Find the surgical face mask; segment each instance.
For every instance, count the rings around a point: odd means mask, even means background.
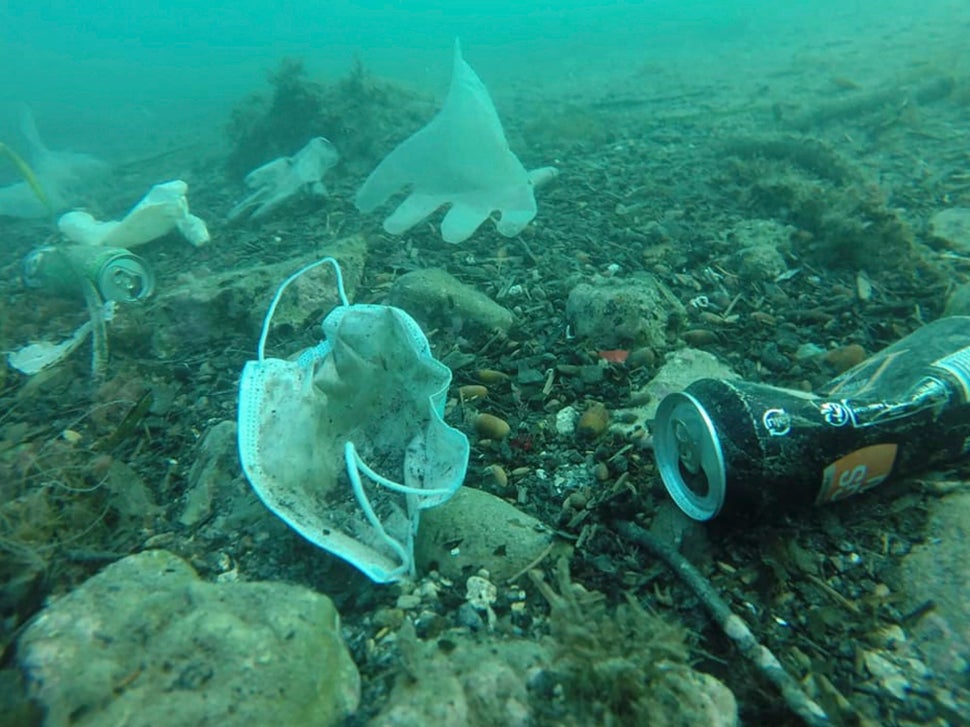
[[[414,575],[413,542],[421,510],[443,503],[461,486],[467,469],[469,446],[466,436],[443,421],[443,409],[452,371],[431,355],[429,344],[417,323],[403,310],[385,305],[349,305],[344,291],[339,266],[333,258],[325,258],[295,273],[280,286],[264,321],[256,360],[246,363],[241,377],[238,410],[238,444],[243,471],[265,505],[309,541],[351,563],[376,582],[391,582]],[[303,273],[325,263],[334,267],[341,304],[323,320],[324,340],[292,361],[265,357],[265,346],[273,314],[286,287]]]

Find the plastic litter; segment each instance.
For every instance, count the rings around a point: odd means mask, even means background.
[[[120,221],[99,221],[85,211],[73,211],[62,215],[58,221],[58,228],[70,240],[83,244],[129,248],[143,244],[167,234],[175,228],[194,246],[201,246],[211,239],[204,221],[189,212],[187,197],[188,186],[183,180],[175,180],[153,186],[141,201]]]
[[[33,375],[64,360],[86,340],[91,331],[92,325],[91,321],[86,321],[74,332],[72,336],[57,344],[44,341],[32,343],[7,354],[7,360],[10,366],[26,375]]]
[[[451,205],[441,224],[441,236],[447,243],[458,243],[468,239],[493,212],[498,212],[497,229],[504,236],[512,237],[520,233],[537,214],[534,190],[535,181],[545,181],[555,175],[555,170],[547,167],[529,174],[510,149],[496,110],[484,84],[462,57],[460,46],[456,39],[452,80],[446,100],[437,115],[425,126],[395,148],[368,177],[356,195],[356,207],[363,212],[372,211],[405,187],[411,186],[410,193],[384,222],[384,229],[391,234],[401,234],[420,222],[444,205]]]
[[[377,582],[393,582],[414,575],[413,539],[418,527],[420,511],[446,502],[462,484],[470,452],[467,436],[446,424],[442,417],[451,371],[431,355],[429,344],[416,322],[403,310],[385,305],[349,305],[336,260],[327,257],[294,274],[281,285],[264,321],[257,359],[245,364],[240,383],[238,411],[238,444],[242,467],[253,488],[266,506],[307,540],[349,562]],[[325,339],[292,361],[265,357],[264,349],[272,317],[284,289],[301,274],[321,264],[333,264],[342,305],[329,312],[322,324]]]
[[[327,191],[323,181],[324,174],[338,162],[339,155],[333,144],[323,137],[314,137],[294,156],[278,158],[251,171],[244,179],[245,186],[253,191],[229,211],[227,218],[233,220],[248,215],[252,220],[265,216],[284,202],[299,195],[326,196]]]
[[[29,218],[43,218],[68,207],[79,192],[86,191],[92,181],[104,174],[108,167],[103,161],[87,154],[64,151],[53,151],[47,148],[41,138],[30,110],[23,106],[20,115],[20,130],[27,143],[27,153],[21,171],[24,181],[0,187],[0,217]],[[24,169],[30,170],[26,175]]]

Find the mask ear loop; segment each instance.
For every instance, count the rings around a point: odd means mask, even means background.
[[[272,318],[286,288],[298,278],[307,272],[321,265],[329,263],[333,266],[335,274],[337,290],[341,305],[348,306],[349,302],[345,290],[341,271],[338,261],[332,257],[326,257],[305,266],[292,274],[281,283],[277,290],[265,316],[257,348],[258,360],[263,362],[266,342]]]
[[[382,539],[397,555],[403,565],[392,573],[390,577],[396,577],[405,572],[414,575],[414,564],[408,548],[387,533],[380,519],[374,511],[364,490],[361,478],[361,473],[376,484],[398,493],[419,498],[429,498],[452,494],[452,490],[448,488],[417,488],[399,484],[381,475],[369,467],[358,454],[352,441],[346,441],[344,449],[346,469],[356,498],[366,518]],[[410,522],[414,526],[415,511],[408,513]]]
[[[346,442],[351,447],[349,457],[345,457],[349,467],[352,462],[357,469],[377,484],[396,492],[417,497],[418,499],[437,497],[453,493],[453,488],[422,488],[403,485],[388,479],[370,468],[360,457],[351,441]]]
[[[374,511],[364,490],[360,475],[361,470],[370,478],[378,482],[386,480],[365,466],[351,441],[346,441],[344,448],[345,464],[354,494],[367,520],[387,546],[393,550],[402,565],[387,574],[388,580],[394,580],[405,574],[414,575],[415,569],[410,549],[388,534],[380,519]],[[409,512],[409,521],[413,525],[412,516]]]

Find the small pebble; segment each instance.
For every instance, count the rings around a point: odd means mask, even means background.
[[[762,325],[769,326],[775,326],[777,322],[776,318],[770,314],[760,311],[755,311],[750,314],[751,319]]]
[[[456,619],[458,624],[465,627],[474,632],[481,631],[485,626],[485,621],[472,604],[466,602],[459,607],[456,614]]]
[[[484,384],[493,384],[503,382],[507,380],[509,376],[503,372],[492,369],[479,369],[476,373],[476,377]]]
[[[574,491],[564,500],[563,505],[564,509],[580,510],[585,508],[588,502],[588,497],[583,491]]]
[[[632,350],[627,359],[627,365],[632,368],[647,367],[653,367],[656,361],[656,355],[651,348],[643,347]]]
[[[374,612],[373,619],[374,624],[380,627],[385,627],[395,631],[400,628],[404,621],[405,615],[404,610],[400,608],[381,607]]]
[[[486,413],[482,413],[477,415],[474,421],[474,427],[477,434],[483,438],[497,440],[501,440],[508,436],[510,432],[510,425],[504,420],[496,416]]]
[[[459,387],[459,396],[463,401],[467,401],[484,398],[488,395],[488,389],[483,385],[464,385]]]
[[[606,431],[609,421],[610,415],[608,410],[602,403],[596,402],[587,408],[580,417],[577,423],[576,428],[577,435],[581,438],[591,439],[599,436]]]
[[[402,594],[397,599],[395,607],[404,611],[416,609],[421,604],[421,600],[420,596],[413,594]]]
[[[683,332],[683,340],[690,346],[695,347],[713,344],[718,341],[718,337],[715,332],[707,329],[694,329]]]
[[[700,313],[699,318],[701,322],[707,325],[719,326],[724,325],[727,323],[726,319],[719,315],[708,311],[704,311]]]
[[[638,420],[639,416],[636,412],[628,411],[619,412],[616,417],[616,421],[620,423],[629,424],[635,424]]]
[[[865,351],[861,345],[853,343],[830,350],[824,354],[823,359],[826,363],[833,367],[837,372],[841,373],[862,362],[866,357]]]
[[[485,471],[499,487],[504,488],[508,486],[508,475],[502,466],[497,464],[493,464],[486,467]]]

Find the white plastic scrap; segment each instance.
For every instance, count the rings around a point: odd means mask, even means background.
[[[229,211],[227,216],[230,221],[248,214],[252,220],[267,214],[284,202],[296,196],[304,194],[321,197],[328,193],[323,181],[324,174],[339,160],[339,155],[332,143],[323,137],[315,137],[308,142],[305,147],[291,157],[282,157],[269,162],[250,172],[245,178],[244,184],[252,192]]]
[[[60,362],[65,359],[86,340],[91,331],[92,325],[88,320],[78,328],[71,337],[58,344],[43,341],[29,344],[17,350],[7,354],[7,359],[10,366],[27,375],[33,375]]]
[[[204,221],[189,212],[187,197],[188,185],[180,179],[153,186],[141,201],[120,221],[99,221],[87,212],[76,210],[62,215],[58,221],[58,228],[68,239],[82,244],[129,248],[154,240],[176,229],[193,245],[197,247],[209,242],[210,236]]]

